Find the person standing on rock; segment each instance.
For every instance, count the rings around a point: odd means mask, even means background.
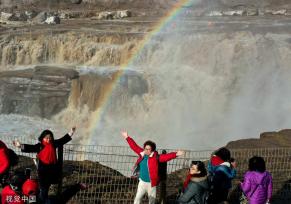
[[[37,166],[38,176],[40,188],[40,196],[41,203],[46,203],[48,199],[48,195],[49,187],[53,184],[57,183],[59,179],[60,168],[59,164],[57,160],[56,148],[60,147],[70,141],[76,129],[77,128],[73,127],[70,132],[61,138],[55,140],[53,134],[50,130],[44,130],[41,134],[38,139],[40,142],[34,145],[26,144],[21,144],[18,140],[13,141],[14,146],[21,149],[22,152],[30,153],[35,152],[37,153],[37,161],[38,159]]]
[[[126,131],[122,131],[121,134],[128,143],[130,148],[138,155],[138,158],[135,165],[136,169],[139,173],[139,182],[136,195],[134,200],[134,204],[141,204],[143,196],[147,193],[149,200],[149,204],[154,204],[156,200],[156,188],[159,182],[159,172],[158,168],[159,162],[166,162],[176,158],[176,157],[184,155],[184,151],[178,150],[179,151],[159,155],[156,149],[156,144],[151,141],[146,141],[143,146],[143,148],[136,144],[134,140],[130,137]]]

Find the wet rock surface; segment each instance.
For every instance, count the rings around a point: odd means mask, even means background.
[[[13,71],[0,72],[0,112],[4,114],[14,113],[32,116],[37,116],[45,118],[49,118],[61,110],[66,107],[70,91],[71,80],[79,76],[75,70],[55,67],[36,66],[35,68]]]
[[[74,104],[75,107],[87,105],[89,109],[93,111],[97,109],[102,103],[106,98],[108,90],[111,90],[111,87],[114,86],[114,92],[112,93],[118,96],[115,98],[121,99],[125,97],[132,97],[137,96],[142,97],[142,95],[148,92],[148,85],[146,80],[141,73],[131,70],[125,70],[121,71],[116,69],[105,69],[105,70],[97,72],[85,74],[80,75],[79,79],[73,80],[71,92],[70,103]],[[117,107],[120,101],[114,101],[114,102]]]
[[[115,69],[114,70],[110,69],[99,72],[92,73],[88,73],[80,75],[73,69],[67,69],[58,67],[46,66],[36,66],[36,68],[13,71],[8,71],[0,72],[0,113],[5,114],[16,113],[31,116],[36,116],[44,118],[50,118],[68,106],[68,101],[76,106],[81,106],[86,105],[93,111],[97,109],[99,104],[106,95],[108,89],[112,86],[116,86],[116,94],[130,97],[141,96],[149,91],[147,82],[140,73],[129,70],[120,71]],[[70,95],[70,101],[68,100]]]

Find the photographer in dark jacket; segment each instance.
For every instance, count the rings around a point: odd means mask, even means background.
[[[214,204],[223,203],[227,202],[228,193],[231,188],[231,183],[232,179],[236,176],[236,165],[235,161],[232,157],[231,159],[231,154],[229,150],[227,148],[223,147],[219,149],[211,156],[210,162],[208,164],[208,168],[209,174],[213,176],[212,183],[211,191],[212,191],[211,195],[209,199],[210,204]]]
[[[48,198],[48,194],[49,188],[51,184],[57,183],[59,178],[60,166],[57,160],[56,148],[58,148],[70,141],[72,136],[77,128],[73,127],[70,132],[61,138],[55,140],[53,134],[50,130],[44,130],[41,134],[38,139],[40,142],[34,145],[26,144],[22,144],[17,141],[13,141],[14,146],[21,148],[22,152],[30,153],[35,152],[37,153],[38,165],[37,163],[38,176],[40,188],[40,199],[42,203],[46,203]]]

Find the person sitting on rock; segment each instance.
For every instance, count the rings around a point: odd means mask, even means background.
[[[156,200],[156,187],[159,182],[159,178],[158,169],[159,162],[166,162],[179,156],[183,156],[184,152],[179,150],[178,151],[165,154],[158,155],[158,153],[156,150],[156,144],[151,141],[146,141],[143,146],[143,148],[136,144],[134,140],[130,137],[126,131],[122,131],[121,134],[128,143],[130,148],[139,156],[135,165],[139,170],[139,182],[137,192],[134,200],[134,204],[140,204],[144,195],[147,193],[149,198],[149,204],[154,204]]]
[[[74,126],[70,132],[61,138],[55,140],[53,134],[50,130],[44,130],[41,134],[38,139],[40,142],[34,145],[26,144],[22,144],[18,141],[13,141],[14,146],[21,148],[21,152],[28,152],[26,153],[36,152],[38,161],[37,167],[39,183],[40,187],[40,199],[42,203],[46,202],[48,198],[49,187],[53,184],[58,182],[59,178],[60,167],[57,161],[56,148],[60,147],[70,141],[74,133],[76,128]]]

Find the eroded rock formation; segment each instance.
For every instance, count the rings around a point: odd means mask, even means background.
[[[34,68],[22,70],[1,72],[0,75],[0,112],[5,114],[14,113],[32,116],[37,116],[45,118],[49,118],[63,109],[67,106],[69,94],[70,94],[71,80],[78,77],[78,73],[71,69],[67,69],[56,67],[37,66]]]

